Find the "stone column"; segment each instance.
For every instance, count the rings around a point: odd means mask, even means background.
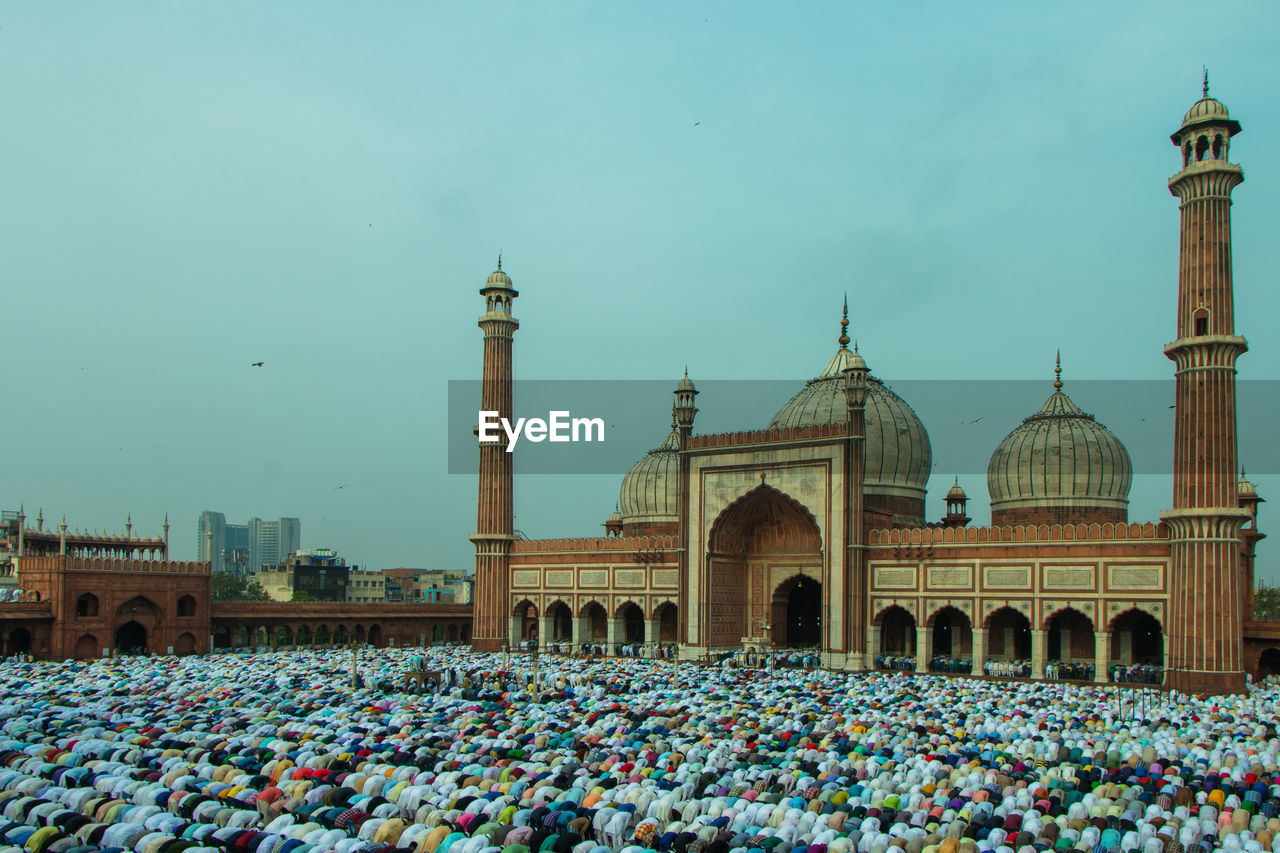
[[[972,674],[976,675],[980,675],[984,673],[983,667],[986,661],[987,639],[987,628],[977,628],[972,631]]]
[[[868,637],[865,658],[865,668],[869,670],[875,669],[875,657],[880,654],[881,646],[881,626],[874,624],[869,624],[867,630]]]
[[[518,616],[511,616],[509,619],[509,629],[508,634],[509,642],[509,646],[512,651],[517,650],[523,640],[522,634],[523,618]]]
[[[644,642],[651,647],[651,651],[656,652],[656,647],[660,640],[661,621],[657,619],[650,619],[644,621]]]
[[[625,635],[625,620],[620,618],[609,618],[607,621],[607,655],[611,656],[616,655],[615,646],[621,644],[622,639]]]
[[[1108,682],[1108,675],[1110,635],[1107,631],[1095,631],[1095,680],[1104,683]]]
[[[1129,630],[1119,631],[1116,639],[1118,646],[1117,653],[1118,663],[1130,666],[1133,662],[1133,655],[1132,648],[1133,632]]]
[[[554,622],[554,618],[543,615],[538,618],[538,639],[540,647],[545,649],[548,643],[553,640]]]
[[[1047,632],[1043,630],[1032,630],[1032,650],[1031,677],[1035,679],[1043,679],[1045,675],[1045,670],[1047,647],[1046,637]]]
[[[916,673],[928,673],[929,660],[931,656],[932,636],[932,628],[924,625],[918,625],[916,630],[917,634],[916,647]]]
[[[572,641],[576,650],[580,650],[581,645],[586,641],[586,636],[590,626],[589,624],[590,620],[586,618],[574,618],[572,621]]]

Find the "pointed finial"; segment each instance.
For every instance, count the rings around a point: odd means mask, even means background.
[[[1056,359],[1055,370],[1055,380],[1053,386],[1056,390],[1060,390],[1063,386],[1061,379],[1061,363],[1060,350],[1058,350]]]
[[[684,378],[688,380],[688,371],[687,364],[684,368]]]
[[[766,484],[766,475],[764,471],[761,471],[759,475],[761,484],[764,485]]]
[[[1242,464],[1241,469],[1241,479],[1246,479],[1246,471],[1244,466]]]
[[[847,294],[844,299],[844,303],[841,324],[841,333],[838,339],[838,342],[841,350],[847,350],[850,339],[847,333],[848,323]]]
[[[498,256],[497,265],[497,270],[500,271],[502,270],[502,255],[501,249]]]
[[[1203,85],[1202,94],[1206,99],[1209,95],[1209,80],[1207,66],[1203,66]]]
[[[672,417],[671,424],[671,429],[674,433],[677,430],[678,426],[677,420],[676,405],[673,400],[672,406],[671,417]]]
[[[954,485],[957,486],[958,486],[958,475],[955,476]]]

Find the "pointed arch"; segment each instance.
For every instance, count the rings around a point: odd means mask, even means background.
[[[732,502],[721,511],[711,526],[706,547],[709,572],[708,594],[703,605],[708,632],[707,639],[712,647],[737,647],[746,638],[764,639],[776,615],[775,588],[769,584],[769,566],[783,554],[800,569],[809,568],[818,574],[822,566],[822,534],[816,519],[803,504],[781,491],[763,482]]]
[[[725,507],[713,522],[707,544],[708,553],[738,556],[747,552],[777,554],[808,554],[822,551],[821,530],[812,513],[801,503],[785,493],[763,482]]]
[[[916,654],[916,642],[917,634],[915,617],[904,608],[896,604],[890,604],[879,611],[873,620],[873,625],[879,630],[879,648],[872,651],[877,655],[877,667],[885,666],[882,658],[911,657]]]
[[[579,612],[579,618],[585,620],[582,640],[587,641],[604,642],[607,638],[607,613],[604,607],[599,601],[591,600],[583,605]]]
[[[85,592],[76,599],[76,618],[96,618],[99,614],[99,600],[97,596],[90,592]]]
[[[1007,606],[996,609],[985,618],[984,626],[988,632],[987,649],[987,659],[1008,661],[1029,659],[1031,655],[1031,624],[1027,615],[1012,607]]]
[[[797,573],[782,581],[773,591],[771,605],[772,645],[783,647],[814,647],[822,645],[822,610],[823,590],[820,582],[803,573]]]
[[[628,600],[621,603],[615,612],[615,618],[621,622],[621,629],[618,633],[619,640],[624,643],[643,643],[645,634],[644,613],[641,607],[633,601]]]
[[[572,614],[568,604],[561,599],[557,599],[546,607],[546,616],[550,621],[550,635],[546,640],[554,642],[566,642],[571,640],[573,631]]]
[[[1086,664],[1095,662],[1095,638],[1094,623],[1088,616],[1071,606],[1064,606],[1055,611],[1045,620],[1044,627],[1046,634],[1046,657],[1049,662],[1079,663]]]
[[[678,632],[679,628],[678,617],[678,605],[669,601],[658,605],[652,617],[658,624],[658,641],[662,643],[674,643],[678,641]]]
[[[76,659],[83,660],[93,659],[99,657],[101,646],[96,636],[92,634],[84,634],[76,642],[74,649],[74,656]]]

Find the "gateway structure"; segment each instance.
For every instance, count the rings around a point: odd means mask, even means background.
[[[946,495],[942,521],[927,521],[926,486],[932,465],[928,432],[912,407],[879,379],[847,335],[847,312],[828,364],[759,430],[707,435],[694,433],[697,389],[687,375],[675,387],[671,433],[624,475],[618,507],[599,538],[524,540],[513,530],[513,458],[500,440],[480,446],[474,648],[491,651],[522,641],[600,645],[673,644],[685,658],[726,650],[783,646],[813,649],[825,666],[852,669],[902,665],[1024,673],[1037,678],[1057,670],[1104,680],[1115,667],[1143,664],[1167,686],[1194,691],[1238,691],[1245,684],[1245,624],[1251,603],[1258,494],[1237,471],[1235,361],[1248,347],[1234,329],[1229,196],[1244,174],[1227,156],[1240,125],[1209,92],[1206,88],[1173,135],[1181,169],[1168,182],[1181,210],[1176,326],[1164,353],[1174,362],[1177,386],[1173,505],[1156,520],[1137,522],[1127,518],[1132,465],[1121,440],[1068,396],[1058,369],[1046,399],[993,450],[987,474],[992,526],[969,527],[967,496],[958,483]],[[512,304],[518,293],[500,264],[480,292],[485,299],[482,409],[512,418]]]

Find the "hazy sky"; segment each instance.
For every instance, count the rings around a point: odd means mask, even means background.
[[[884,379],[1044,379],[1048,395],[1054,349],[1062,347],[1067,379],[1161,379],[1173,372],[1160,348],[1173,337],[1178,212],[1165,184],[1180,160],[1168,137],[1200,92],[1201,64],[1245,131],[1231,149],[1249,179],[1234,195],[1237,330],[1251,339],[1241,378],[1280,379],[1280,297],[1273,281],[1280,264],[1280,60],[1275,3],[495,3],[251,3],[7,4],[0,13],[0,84],[5,116],[0,152],[6,465],[0,479],[0,508],[38,508],[77,527],[122,529],[126,512],[149,534],[171,513],[175,557],[194,558],[197,514],[302,518],[304,547],[331,546],[362,566],[470,567],[476,478],[446,473],[447,380],[480,376],[479,288],[500,251],[518,290],[517,376],[527,379],[672,380],[688,365],[694,379],[809,379],[832,356],[843,292],[864,354]],[[519,477],[516,524],[530,536],[593,535],[615,503],[618,475]],[[1144,476],[1133,486],[1131,519],[1153,519],[1169,501],[1170,477]],[[1262,575],[1280,582],[1280,545],[1261,545]],[[951,472],[940,472],[930,490],[930,516],[939,516]],[[987,520],[983,478],[966,477],[976,517]],[[699,424],[722,429],[763,425],[717,423],[714,400],[703,398]],[[1264,496],[1280,501],[1280,476],[1251,471]],[[665,402],[654,411],[653,445],[665,434]]]

